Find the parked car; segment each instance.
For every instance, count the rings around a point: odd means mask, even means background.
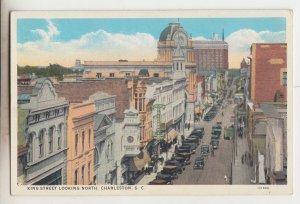
[[[201,145],[201,156],[207,156],[209,153],[209,145]]]
[[[185,153],[176,153],[175,157],[176,156],[178,156],[186,158],[188,160],[190,160],[190,156],[191,158],[192,153],[188,153],[184,152]]]
[[[176,154],[181,153],[191,153],[192,155],[193,151],[189,148],[179,148],[181,147],[177,148],[175,152]]]
[[[220,135],[218,134],[212,134],[211,136],[211,140],[219,140],[220,139]]]
[[[218,149],[219,145],[219,140],[213,140],[212,139],[211,144],[213,148],[214,149]]]
[[[183,171],[185,168],[184,164],[176,160],[167,160],[165,163],[165,165],[170,165],[177,166],[177,167],[182,169]]]
[[[200,139],[197,137],[192,137],[190,136],[183,141],[189,141],[195,144],[199,145],[200,143]]]
[[[169,174],[173,176],[174,177],[178,177],[178,173],[179,173],[176,166],[172,165],[167,165],[169,166],[164,166],[162,171],[160,172],[164,174]]]
[[[204,167],[204,163],[205,163],[204,161],[204,157],[196,157],[194,165],[194,169],[203,169]]]
[[[193,153],[195,153],[197,148],[197,145],[193,143],[189,143],[191,144],[183,144],[179,147],[184,148],[190,148]]]
[[[204,134],[205,134],[204,128],[195,128],[191,133],[191,135],[196,135],[200,137],[200,139],[202,139]]]
[[[167,174],[159,172],[158,174],[157,172],[156,179],[162,179],[168,181],[172,182],[171,181],[178,178],[178,175],[174,176],[172,175],[174,174]]]
[[[171,182],[169,181],[167,181],[163,179],[154,179],[153,181],[149,182],[149,185],[171,185]]]
[[[189,165],[191,163],[189,158],[188,158],[181,156],[177,155],[175,156],[174,156],[170,159],[175,160],[176,160],[180,162],[186,164],[184,165]]]

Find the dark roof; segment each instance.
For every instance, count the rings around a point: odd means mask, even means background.
[[[175,31],[177,31],[180,26],[180,23],[170,23],[169,26],[168,26],[161,32],[160,36],[159,41],[166,41],[169,33],[170,35],[171,33],[171,37]],[[173,31],[172,29],[173,26]],[[171,32],[172,30],[172,34]]]
[[[108,94],[116,96],[116,118],[124,118],[124,111],[129,108],[130,98],[130,92],[127,86],[127,79],[123,78],[110,78],[112,79],[98,80],[84,80],[80,81],[60,82],[60,84],[54,86],[59,97],[64,97],[71,103],[80,103],[89,99],[89,97],[97,92],[104,92]]]

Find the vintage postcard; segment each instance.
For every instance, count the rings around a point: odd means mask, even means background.
[[[16,195],[249,195],[287,195],[292,194],[293,179],[292,146],[292,12],[287,10],[222,10],[216,11],[193,10],[189,11],[139,11],[47,12],[11,12],[11,194]]]

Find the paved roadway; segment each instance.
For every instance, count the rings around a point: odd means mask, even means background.
[[[173,185],[204,184],[211,184],[209,185],[218,184],[225,184],[224,176],[230,177],[231,173],[231,167],[233,148],[233,144],[232,140],[224,140],[223,136],[224,132],[224,127],[227,127],[234,123],[230,120],[233,115],[233,110],[235,105],[227,104],[223,110],[221,108],[213,120],[208,122],[203,121],[196,123],[196,127],[205,127],[205,134],[200,144],[197,149],[195,154],[191,158],[191,164],[187,166],[184,172],[180,175],[178,179],[173,181]],[[200,155],[200,146],[203,144],[209,144],[211,136],[211,127],[221,120],[223,128],[221,137],[219,147],[218,149],[214,151],[214,156],[210,155],[206,158],[205,166],[203,170],[197,169],[193,169],[194,160],[196,156]],[[222,117],[222,110],[224,113],[224,117]]]

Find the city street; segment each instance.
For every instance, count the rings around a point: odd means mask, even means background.
[[[225,184],[224,177],[225,175],[229,178],[231,174],[231,167],[233,148],[233,144],[232,140],[224,140],[223,136],[224,132],[224,127],[229,127],[232,123],[230,120],[233,115],[233,110],[235,105],[225,105],[225,107],[223,110],[224,115],[222,118],[222,109],[220,109],[218,113],[214,119],[208,122],[203,121],[196,123],[196,127],[205,127],[205,134],[200,144],[197,149],[195,154],[191,158],[191,165],[186,166],[185,171],[180,175],[178,179],[173,182],[174,185],[178,185],[183,184],[183,185],[190,184]],[[200,148],[202,144],[210,144],[211,130],[212,126],[218,122],[221,121],[223,128],[219,146],[219,148],[214,152],[214,156],[210,155],[206,158],[205,166],[203,170],[193,169],[194,160],[200,153]]]

